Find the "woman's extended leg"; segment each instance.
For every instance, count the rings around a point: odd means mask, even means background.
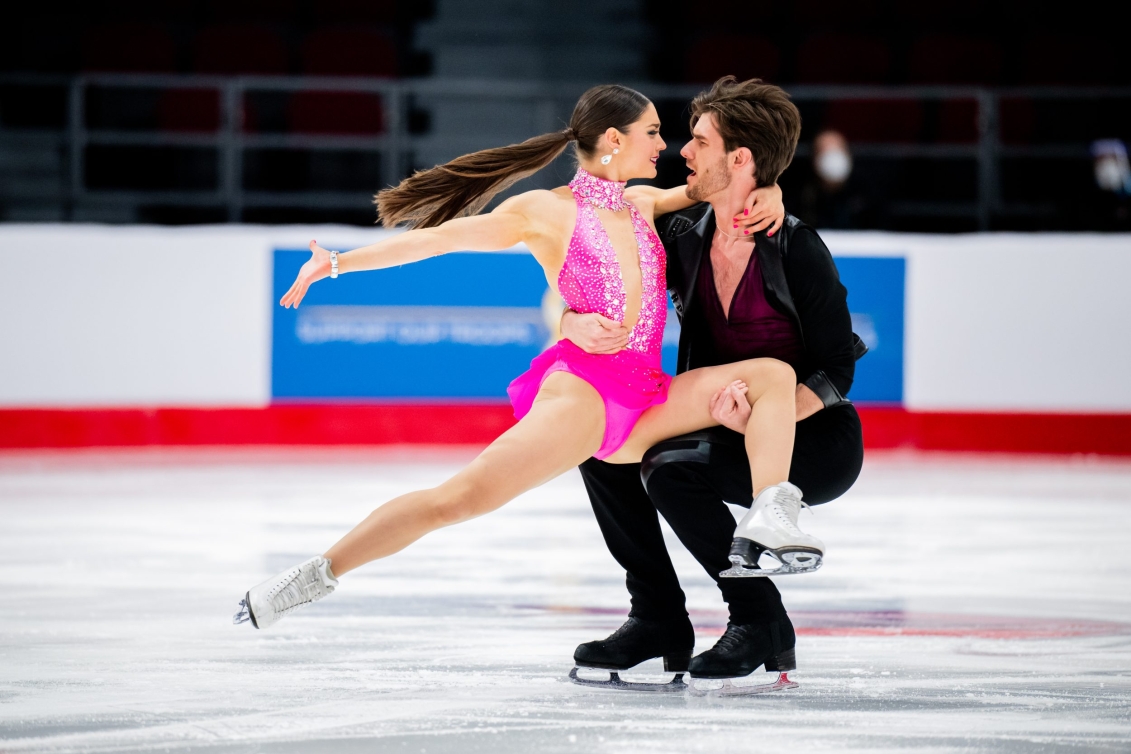
[[[754,496],[765,487],[778,484],[788,479],[796,421],[795,394],[797,377],[789,365],[775,359],[761,358],[713,367],[690,370],[673,378],[666,403],[648,409],[640,418],[625,444],[607,460],[614,463],[638,463],[646,450],[659,441],[716,425],[709,411],[710,399],[719,388],[735,380],[743,380],[748,387],[747,398],[752,406],[745,436],[745,444],[750,463]]]
[[[523,492],[540,485],[578,465],[599,450],[604,434],[604,404],[597,391],[587,383],[572,374],[557,371],[546,378],[529,413],[484,450],[474,461],[450,479],[435,488],[408,493],[392,500],[379,507],[327,551],[324,557],[332,562],[333,574],[339,576],[368,562],[397,552],[429,532],[495,510]]]

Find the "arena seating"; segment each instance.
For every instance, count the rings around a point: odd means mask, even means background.
[[[807,27],[841,28],[845,26],[859,27],[874,24],[885,10],[882,6],[880,0],[857,0],[851,3],[846,3],[839,0],[796,0],[793,6],[793,18],[799,23]]]
[[[362,93],[305,91],[295,93],[289,100],[287,111],[289,128],[292,132],[312,134],[365,135],[378,134],[384,130],[384,115],[380,96]]]
[[[686,55],[684,80],[688,82],[711,82],[730,73],[741,79],[756,77],[772,82],[778,79],[780,56],[778,48],[768,39],[761,36],[724,33],[702,35],[691,45]]]
[[[202,73],[229,74],[289,74],[288,51],[281,37],[269,27],[255,24],[225,24],[203,28],[193,41],[193,70]]]
[[[176,48],[174,40],[165,25],[145,23],[117,23],[89,27],[83,35],[82,44],[81,66],[83,70],[105,72],[171,72],[176,70]]]
[[[917,141],[923,133],[923,104],[914,100],[882,99],[847,99],[830,101],[825,112],[824,127],[838,130],[851,142],[876,142],[907,143]]]
[[[912,83],[937,84],[968,84],[995,85],[1000,83],[1002,71],[1002,56],[999,47],[988,39],[970,36],[938,34],[921,37],[912,44],[908,57],[908,80]]]
[[[395,77],[397,73],[397,57],[395,44],[389,35],[372,28],[331,27],[315,31],[307,35],[301,46],[301,69],[303,73],[318,75],[384,77]]]
[[[219,92],[214,89],[172,89],[162,92],[157,105],[157,120],[159,129],[167,131],[192,132],[212,132],[218,129],[221,121]]]
[[[318,0],[313,6],[313,13],[318,22],[338,24],[391,24],[399,17],[401,8],[395,0]]]
[[[1115,84],[1127,80],[1119,74],[1126,73],[1127,65],[1121,62],[1126,58],[1126,50],[1121,51],[1107,40],[1101,38],[1065,35],[1037,35],[1026,41],[1022,55],[1023,67],[1021,77],[1023,82],[1029,84]]]
[[[796,79],[800,83],[877,84],[885,83],[889,80],[891,62],[889,50],[882,39],[866,35],[830,33],[812,35],[800,45],[795,63]]]
[[[977,141],[979,135],[978,120],[978,104],[976,100],[970,99],[943,100],[939,105],[938,112],[938,122],[936,140],[945,143],[973,143]]]

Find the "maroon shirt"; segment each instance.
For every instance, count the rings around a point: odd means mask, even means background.
[[[757,253],[752,249],[747,267],[736,289],[730,305],[729,319],[724,314],[716,287],[710,252],[704,253],[695,293],[699,300],[702,314],[700,335],[693,349],[695,366],[708,366],[724,364],[753,358],[772,357],[787,363],[799,370],[804,358],[804,350],[797,328],[790,318],[774,309],[767,301]]]

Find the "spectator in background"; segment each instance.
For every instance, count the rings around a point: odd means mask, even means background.
[[[1091,146],[1095,182],[1099,196],[1088,202],[1096,216],[1090,226],[1102,230],[1125,230],[1131,226],[1131,170],[1126,145],[1119,139],[1105,139],[1093,142]]]
[[[834,130],[825,130],[818,134],[813,143],[812,164],[813,175],[798,194],[799,202],[796,213],[804,222],[817,228],[832,229],[845,229],[874,226],[868,217],[871,203],[853,178],[853,161],[847,140],[842,134]]]

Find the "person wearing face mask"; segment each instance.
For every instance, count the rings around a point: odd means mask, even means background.
[[[848,229],[859,227],[867,208],[867,203],[861,193],[849,182],[853,174],[853,161],[847,140],[842,134],[834,130],[825,130],[818,134],[813,143],[813,157],[812,162],[814,178],[799,192],[798,217],[813,227],[832,229]]]
[[[1131,224],[1131,167],[1126,146],[1120,139],[1104,139],[1095,141],[1091,146],[1094,180],[1097,191],[1091,195],[1079,215],[1088,219],[1089,227],[1099,230],[1126,230]]]

